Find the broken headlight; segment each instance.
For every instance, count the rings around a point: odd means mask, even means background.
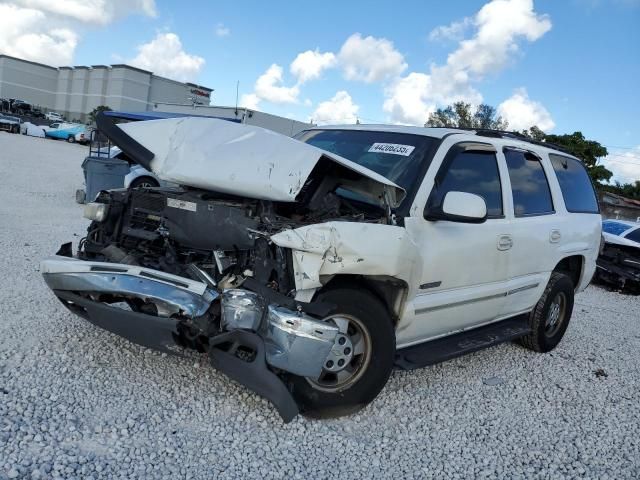
[[[91,220],[99,222],[103,222],[107,217],[109,209],[109,204],[97,203],[94,202],[85,204],[84,209],[84,217]]]
[[[243,329],[257,331],[259,328],[265,313],[266,307],[264,299],[256,293],[240,289],[228,289],[223,292],[221,298],[221,306],[222,312],[221,325],[224,330]]]

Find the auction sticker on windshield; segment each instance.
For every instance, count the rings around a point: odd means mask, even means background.
[[[415,148],[414,146],[397,144],[385,143],[374,143],[368,151],[375,153],[382,153],[398,155],[407,156],[411,155],[411,154]]]

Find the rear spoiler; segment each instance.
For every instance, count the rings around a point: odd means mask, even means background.
[[[99,112],[96,117],[96,123],[97,129],[116,145],[134,162],[151,171],[151,162],[155,155],[149,150],[128,135],[121,129],[117,126],[115,117],[109,116],[103,112]]]

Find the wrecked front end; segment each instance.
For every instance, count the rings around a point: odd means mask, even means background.
[[[635,294],[640,294],[640,247],[634,245],[630,242],[624,243],[623,239],[611,238],[615,236],[608,235],[603,242],[600,254],[597,260],[597,266],[596,275],[599,280],[620,290]]]
[[[84,210],[91,222],[75,253],[65,244],[56,256],[43,261],[41,269],[46,283],[68,309],[98,326],[144,346],[179,355],[184,347],[207,353],[213,366],[272,402],[287,422],[299,412],[287,384],[292,375],[317,381],[325,366],[332,363],[332,352],[346,341],[335,324],[323,321],[334,306],[314,299],[323,277],[340,273],[384,275],[409,269],[412,262],[399,253],[408,250],[403,228],[395,226],[391,208],[405,195],[401,188],[379,175],[349,161],[297,141],[258,128],[201,119],[173,119],[116,126],[100,117],[97,125],[131,158],[166,180],[183,186],[102,191]],[[369,226],[390,230],[369,240],[379,253],[383,244],[390,253],[362,257],[356,245]],[[349,191],[349,195],[339,194],[340,189]],[[341,230],[346,237],[338,241]]]

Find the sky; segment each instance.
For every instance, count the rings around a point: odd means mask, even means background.
[[[579,131],[607,146],[610,155],[603,161],[621,183],[640,179],[640,0],[461,0],[449,2],[423,0],[314,2],[119,0],[0,0],[0,52],[56,66],[128,63],[177,80],[194,82],[214,89],[212,104],[243,106],[314,123],[396,123],[422,125],[434,109],[461,100],[474,104],[483,102],[494,106],[514,130],[536,125],[547,132],[560,134]]]

